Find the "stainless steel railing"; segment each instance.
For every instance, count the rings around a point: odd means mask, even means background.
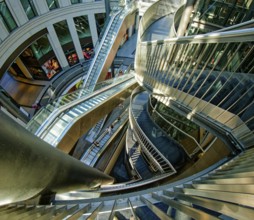
[[[192,146],[190,147],[192,148],[185,147],[187,146],[182,146],[182,147],[188,155],[190,158],[194,156],[198,151],[205,152],[206,150],[202,148],[198,141],[193,137],[187,133],[183,130],[178,127],[173,123],[172,123],[168,120],[161,114],[157,111],[155,107],[152,105],[151,98],[149,100],[149,108],[152,110],[148,111],[151,113],[152,111],[153,118],[155,114],[157,118],[158,117],[163,121],[162,123],[167,125],[168,127],[172,127],[178,131],[180,133],[186,138],[188,139],[188,145]]]
[[[217,126],[226,128],[226,132],[231,134],[239,141],[239,145],[246,147],[250,147],[250,142],[254,140],[252,129],[252,124],[254,120],[253,116],[249,116],[254,102],[250,98],[248,103],[243,104],[245,107],[238,111],[235,106],[240,106],[245,99],[247,94],[251,95],[253,90],[248,83],[254,81],[253,77],[250,73],[254,72],[253,62],[254,44],[253,36],[254,28],[216,33],[193,36],[181,37],[155,41],[145,42],[138,41],[138,46],[135,63],[136,69],[136,79],[149,90],[162,95],[167,98],[162,98],[167,105],[171,101],[179,103],[189,109],[189,117],[201,114],[213,123],[217,123]],[[227,102],[230,102],[230,98],[236,94],[240,94],[229,106],[225,107]],[[240,93],[241,85],[250,88],[242,93]],[[239,83],[235,84],[235,88],[231,88],[232,80],[237,80]],[[222,94],[226,99],[221,98]],[[239,84],[242,80],[243,84]]]
[[[130,119],[130,123],[136,138],[137,138],[140,145],[142,149],[145,153],[154,167],[160,171],[162,173],[172,173],[172,174],[176,173],[176,171],[172,164],[165,158],[153,144],[142,130],[136,120],[133,114],[132,108],[132,104],[130,104],[130,114],[129,112]],[[136,94],[138,92],[135,90],[136,91],[132,94],[131,99],[131,101]]]

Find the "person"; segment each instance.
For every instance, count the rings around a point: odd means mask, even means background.
[[[48,88],[47,93],[49,97],[49,101],[56,99],[55,98],[54,88],[53,88],[51,84]]]
[[[122,117],[118,116],[117,121],[119,122],[121,118]]]
[[[41,106],[39,102],[37,102],[33,104],[32,107],[33,108],[36,110],[38,110],[42,107]]]
[[[125,108],[124,107],[124,106],[121,102],[119,105],[120,110],[121,109]]]
[[[96,147],[100,147],[100,145],[98,141],[95,141],[94,144]]]
[[[109,135],[113,134],[112,133],[112,130],[114,126],[112,125],[110,126],[109,126],[107,130]]]
[[[119,75],[123,75],[123,71],[121,69],[119,72]]]
[[[111,132],[111,127],[110,125],[107,129],[108,134],[110,135],[112,131]]]

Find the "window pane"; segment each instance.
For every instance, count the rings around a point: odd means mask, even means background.
[[[75,49],[69,29],[66,21],[65,20],[54,24],[54,25],[58,38],[63,49],[70,66],[71,66],[79,62]]]
[[[4,2],[0,2],[0,19],[1,19],[5,26],[10,32],[14,30],[17,26],[17,25],[8,8],[7,7],[6,3],[3,1]]]
[[[84,58],[87,60],[91,58],[93,54],[93,47],[91,33],[89,26],[88,17],[86,16],[81,16],[79,17],[75,17],[74,20],[75,25],[80,42],[83,52]]]
[[[21,3],[28,18],[31,19],[36,16],[37,16],[37,13],[33,3],[33,1],[27,0],[21,0]]]
[[[53,10],[54,9],[59,8],[58,0],[47,0],[47,5],[48,3],[49,10]]]
[[[81,3],[81,0],[71,0],[71,3],[74,4]]]

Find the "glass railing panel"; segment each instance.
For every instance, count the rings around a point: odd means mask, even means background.
[[[66,114],[64,114],[60,116],[64,121],[70,122],[74,119],[72,117]]]
[[[30,121],[27,126],[28,126],[28,131],[29,129],[32,133],[36,128],[37,126],[42,124],[49,116],[51,113],[50,111],[44,108],[41,108],[37,115],[31,120]]]
[[[32,133],[36,133],[36,132],[39,128],[41,125],[41,124],[34,120],[31,120],[28,125],[29,125],[29,129],[28,130]]]
[[[200,1],[196,8],[196,12],[194,18],[194,20],[201,20],[207,22],[208,22],[212,25],[218,25],[222,27],[225,27],[234,25],[240,23],[245,20],[247,19],[248,14],[249,10],[249,6],[247,4],[245,5],[239,5],[237,0],[236,4],[231,2],[213,0],[211,1]]]
[[[44,136],[43,140],[51,145],[54,145],[57,139],[57,136],[56,136],[49,132],[50,133],[47,133],[45,137]]]
[[[58,119],[51,129],[51,133],[57,137],[63,132],[68,124],[67,122],[61,119]]]

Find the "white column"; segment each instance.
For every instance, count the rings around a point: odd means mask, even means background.
[[[49,10],[46,0],[33,0],[34,4],[35,7],[38,13],[38,15],[41,15],[47,13]]]
[[[95,17],[95,14],[90,12],[91,13],[88,13],[89,28],[90,28],[92,39],[93,45],[95,48],[96,43],[98,39],[97,29]]]
[[[3,24],[1,20],[0,21],[0,31],[1,29],[0,34],[0,38],[2,42],[5,38],[7,38],[9,34],[9,33],[7,29],[4,24]]]
[[[80,62],[83,62],[84,60],[84,58],[81,45],[80,46],[80,42],[77,32],[74,21],[72,17],[71,17],[67,19],[67,22],[68,26],[72,39],[74,46]]]
[[[7,0],[6,3],[18,26],[20,26],[26,23],[28,20],[27,16],[23,8],[21,3],[19,2],[21,1],[13,0]]]
[[[62,7],[70,6],[71,5],[71,1],[69,0],[60,0],[59,2],[59,6]]]
[[[33,79],[33,78],[26,66],[24,64],[22,60],[18,57],[15,62],[16,62],[16,63],[24,75],[29,79]]]
[[[62,69],[69,67],[69,65],[63,50],[58,38],[58,37],[54,28],[53,25],[49,25],[48,27],[47,25],[48,34],[48,38],[50,43],[57,58],[60,65],[61,65]]]

